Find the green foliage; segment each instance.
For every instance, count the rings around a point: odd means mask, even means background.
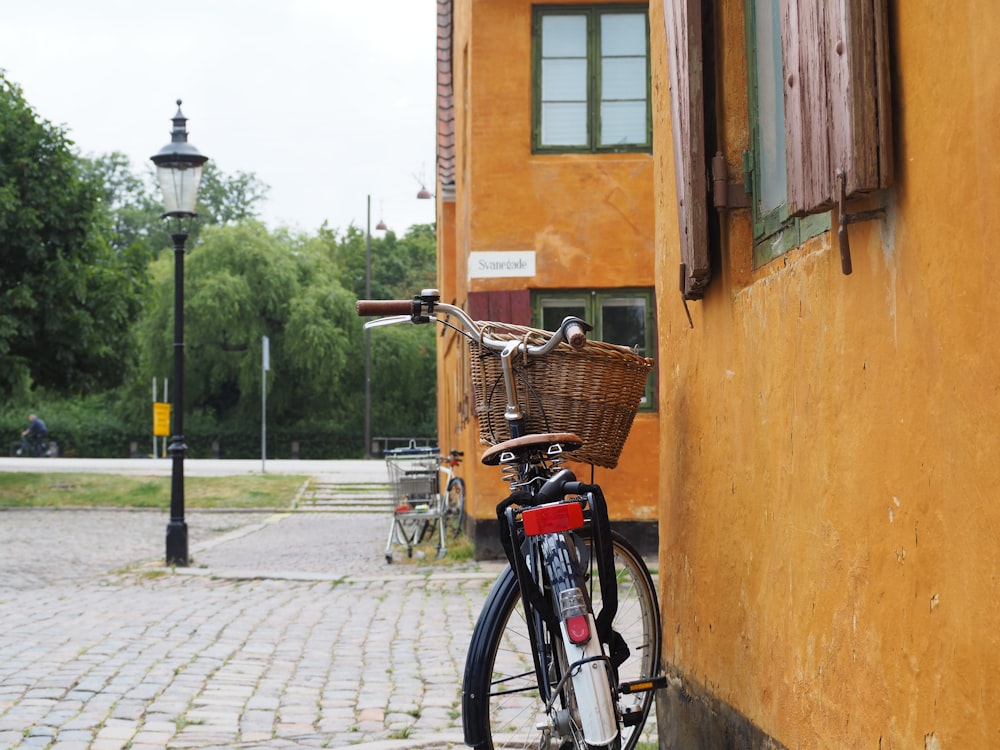
[[[161,217],[163,206],[152,165],[147,163],[141,176],[136,174],[127,156],[119,152],[81,159],[81,168],[98,191],[109,243],[117,252],[137,255],[144,264],[173,246],[170,234],[174,227]],[[205,166],[199,193],[198,210],[199,216],[186,227],[192,243],[203,227],[209,225],[223,225],[258,219],[261,205],[270,189],[253,174],[239,171],[232,175],[225,174],[211,160]]]
[[[100,192],[71,150],[72,143],[60,128],[40,119],[24,99],[20,88],[0,74],[0,361],[0,395],[26,394],[30,386],[41,386],[68,395],[113,387],[121,382],[131,353],[130,328],[140,309],[143,273],[132,257],[119,255],[109,243],[100,208]]]
[[[95,456],[118,457],[127,455],[130,431],[129,425],[121,418],[113,391],[68,399],[37,391],[28,399],[20,399],[10,403],[0,413],[0,433],[3,437],[5,454],[26,426],[28,413],[35,413],[45,421],[49,431],[49,437],[57,443],[61,456]],[[152,419],[147,415],[147,424]]]
[[[313,237],[270,231],[253,221],[230,226],[206,227],[185,261],[185,368],[186,437],[198,435],[193,419],[212,432],[229,455],[259,455],[263,336],[269,337],[271,369],[267,376],[268,431],[281,451],[290,450],[291,441],[299,441],[302,458],[318,450],[322,457],[359,455],[362,451],[364,380],[364,332],[354,309],[356,294],[340,285],[344,266],[355,266],[364,249],[350,233],[340,242],[334,233]],[[372,331],[372,429],[379,435],[431,435],[436,428],[434,330],[430,327],[402,326]],[[138,334],[142,348],[148,355],[132,386],[132,402],[143,405],[135,411],[147,420],[149,384],[153,377],[169,377],[172,372],[173,264],[164,256],[151,267],[153,295]],[[422,246],[411,250],[405,237],[393,246],[410,257],[421,257]],[[209,450],[192,438],[187,441],[192,450]]]
[[[390,230],[382,237],[371,237],[371,299],[408,299],[423,289],[436,287],[436,243],[434,226],[429,224],[413,225],[402,239]],[[337,260],[340,271],[339,282],[359,299],[366,297],[365,290],[367,249],[365,231],[350,224],[342,238],[325,226],[319,230],[318,239],[326,245]]]
[[[238,171],[232,175],[225,174],[210,160],[205,165],[198,196],[198,212],[208,224],[226,225],[251,220],[259,219],[259,208],[269,192],[269,186],[259,180],[254,173]]]
[[[160,217],[162,202],[153,189],[151,168],[144,177],[134,174],[130,161],[126,155],[119,151],[104,155],[81,159],[81,165],[89,180],[97,187],[109,244],[120,254],[129,253],[137,254],[145,265],[161,248],[170,247],[168,227]]]
[[[370,330],[372,350],[372,434],[384,436],[431,435],[436,434],[436,367],[435,334],[438,328],[430,326],[398,325]]]
[[[64,131],[39,118],[20,91],[0,73],[0,432],[15,441],[31,410],[45,418],[64,455],[121,456],[135,443],[143,454],[151,444],[151,381],[172,378],[175,255],[150,165],[138,174],[121,152],[86,158],[76,155]],[[363,454],[365,336],[353,302],[366,294],[366,270],[371,269],[371,298],[406,298],[436,283],[434,225],[415,225],[404,235],[370,236],[351,224],[343,233],[325,226],[312,236],[281,229],[272,232],[255,220],[269,188],[248,171],[227,175],[208,162],[199,196],[199,219],[189,226],[185,257],[185,439],[191,456],[210,456],[216,441],[226,457],[259,456],[262,336],[270,338],[271,370],[266,378],[269,455],[287,458],[295,441],[303,458],[349,457]],[[403,326],[371,330],[373,436],[425,436],[435,434],[435,330],[429,326]]]
[[[334,280],[331,266],[310,243],[284,233],[270,233],[262,225],[252,222],[226,227],[207,227],[186,260],[185,305],[186,403],[191,412],[202,410],[221,421],[232,419],[250,423],[259,416],[262,336],[269,336],[272,367],[271,380],[282,384],[271,400],[274,409],[296,421],[308,415],[307,404],[319,393],[334,392],[345,365],[349,334],[346,329],[353,300]],[[172,372],[173,263],[164,257],[153,266],[154,294],[141,334],[145,349],[151,353],[149,375]]]
[[[402,241],[389,231],[377,254],[373,253],[373,278],[372,297],[376,299],[408,299],[423,289],[436,287],[436,239],[433,225],[422,224],[412,226]]]

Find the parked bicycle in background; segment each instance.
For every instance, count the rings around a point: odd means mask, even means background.
[[[476,323],[462,308],[440,303],[436,290],[426,290],[412,300],[357,302],[359,316],[387,316],[365,323],[366,328],[402,323],[441,323],[468,337],[482,441],[492,446],[483,453],[482,463],[499,467],[511,491],[497,506],[497,518],[508,565],[492,587],[471,639],[463,682],[463,723],[465,743],[475,748],[632,749],[637,745],[656,690],[665,684],[659,670],[661,635],[655,585],[641,557],[626,540],[611,530],[605,496],[597,483],[579,481],[566,462],[572,459],[614,469],[642,395],[653,362],[621,347],[586,340],[584,321],[569,317],[555,333],[499,323]]]
[[[465,511],[465,484],[463,478],[456,476],[455,472],[465,454],[461,451],[453,449],[446,455],[439,456],[438,460],[440,465],[441,479],[439,487],[445,494],[445,531],[452,540],[457,539],[464,529]]]
[[[408,447],[385,450],[385,457],[392,495],[392,508],[393,516],[385,551],[385,560],[391,564],[394,559],[393,549],[397,546],[404,546],[407,557],[412,557],[416,546],[431,542],[437,537],[437,556],[442,557],[447,553],[447,539],[455,540],[461,532],[464,519],[465,485],[463,480],[455,475],[455,468],[460,464],[463,453],[454,449],[447,455],[439,455],[436,448],[416,446],[412,441]]]

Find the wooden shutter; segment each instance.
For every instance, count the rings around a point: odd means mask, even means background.
[[[830,25],[830,71],[833,130],[831,146],[831,164],[834,174],[841,170],[847,177],[847,195],[889,187],[892,183],[891,104],[889,76],[888,25],[886,0],[836,0],[829,5]]]
[[[888,187],[892,180],[892,167],[886,0],[781,0],[789,214],[799,216],[828,210],[839,198],[838,174],[844,174],[847,196]]]
[[[796,215],[825,210],[833,197],[829,158],[830,115],[826,75],[826,26],[823,0],[781,0],[782,49],[785,109],[787,189],[789,214]]]
[[[700,0],[664,0],[664,15],[667,43],[672,127],[681,257],[681,292],[685,299],[701,299],[711,277],[707,216],[707,160],[705,151],[702,14]]]

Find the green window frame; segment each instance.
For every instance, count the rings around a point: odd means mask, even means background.
[[[800,217],[789,216],[788,183],[786,157],[786,127],[784,103],[784,82],[780,0],[746,0],[751,142],[747,167],[751,182],[754,238],[753,265],[759,267],[797,247],[809,238],[831,230],[831,217],[829,212]]]
[[[566,316],[576,315],[595,327],[588,335],[595,340],[627,346],[643,356],[651,356],[655,346],[654,293],[652,289],[609,289],[605,290],[571,290],[535,292],[533,296],[533,325],[546,330],[556,330]],[[647,380],[646,389],[640,408],[645,411],[654,410],[656,405],[654,389],[656,378],[652,372]]]
[[[533,66],[532,147],[535,153],[599,152],[650,152],[652,148],[651,90],[648,11],[646,5],[602,5],[598,6],[536,6],[533,10]]]

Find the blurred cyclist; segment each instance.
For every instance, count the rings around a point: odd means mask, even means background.
[[[47,427],[43,421],[34,414],[29,414],[29,426],[21,433],[22,437],[20,447],[16,450],[17,455],[39,456],[44,452],[43,448],[47,440],[48,432]]]

